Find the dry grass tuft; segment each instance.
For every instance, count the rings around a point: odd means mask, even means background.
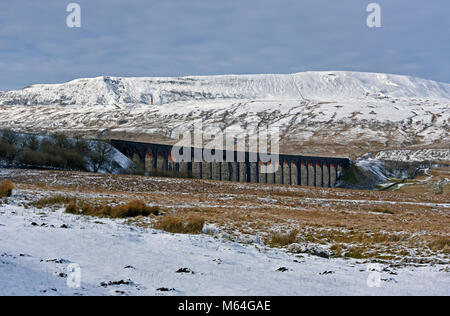
[[[434,251],[440,251],[446,254],[450,254],[450,238],[448,237],[441,237],[443,238],[436,239],[429,243],[429,248]]]
[[[118,206],[111,208],[110,213],[110,217],[117,218],[125,218],[141,216],[159,215],[159,207],[149,207],[143,202],[139,200],[135,200],[123,205]]]
[[[335,257],[339,257],[342,256],[343,250],[344,252],[344,247],[342,245],[338,244],[333,244],[330,248],[330,249],[333,253]]]
[[[0,183],[0,198],[3,197],[10,197],[14,188],[14,184],[10,181],[7,181]]]
[[[55,196],[42,198],[29,204],[31,206],[39,208],[47,207],[57,205],[65,205],[70,203],[74,201],[74,198],[66,196],[59,195]]]
[[[185,217],[178,215],[168,215],[161,218],[155,223],[154,228],[163,230],[171,233],[192,234],[197,234],[201,233],[205,222],[205,220],[202,216],[192,215]]]
[[[101,217],[120,218],[128,218],[142,216],[146,217],[152,215],[159,215],[160,210],[159,207],[153,207],[147,206],[144,202],[137,200],[129,202],[125,204],[113,207],[106,204],[96,205],[91,204],[85,201],[78,201],[72,200],[67,204],[66,209],[66,213],[77,214],[89,216]]]
[[[86,216],[101,217],[113,217],[111,216],[111,212],[112,208],[108,205],[106,204],[94,205],[90,204],[87,202],[83,201],[81,202],[80,203],[80,208],[79,213]]]
[[[296,242],[299,231],[295,229],[290,232],[286,234],[278,233],[274,233],[272,236],[270,242],[269,240],[269,245],[273,247],[277,246],[281,247],[289,245]]]
[[[366,257],[364,253],[365,252],[364,249],[363,249],[359,247],[353,247],[349,249],[348,250],[345,254],[345,257],[349,258],[360,259],[366,258]]]
[[[71,200],[66,206],[65,212],[67,213],[74,214],[80,214],[80,210],[78,206],[76,201],[75,200]]]

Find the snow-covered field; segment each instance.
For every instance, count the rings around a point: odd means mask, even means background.
[[[6,203],[0,205],[0,295],[252,295],[450,295],[450,276],[447,265],[399,266],[385,264],[376,266],[367,265],[352,259],[326,259],[314,256],[289,254],[285,250],[269,248],[260,243],[245,245],[204,234],[198,235],[179,235],[127,224],[122,220],[103,219],[65,214],[62,208],[55,210],[24,207],[30,196],[30,191],[18,189]],[[80,267],[81,288],[68,287],[74,273],[67,267],[74,264]],[[185,268],[186,273],[176,272]]]
[[[78,79],[67,83],[51,85],[35,85],[22,90],[0,92],[0,126],[30,132],[52,131],[96,135],[100,133],[106,137],[119,137],[124,135],[137,138],[147,135],[145,140],[174,142],[179,134],[201,120],[213,136],[218,128],[232,135],[239,135],[246,131],[250,133],[262,126],[278,126],[281,131],[281,151],[288,153],[306,153],[311,154],[360,155],[366,152],[417,145],[422,146],[431,145],[446,149],[449,143],[450,97],[450,84],[404,76],[368,73],[328,71],[324,72],[308,72],[285,75],[261,75],[217,76],[170,78],[132,78],[102,77],[87,79]]]

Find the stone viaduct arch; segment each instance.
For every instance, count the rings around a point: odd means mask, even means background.
[[[280,184],[325,187],[333,187],[341,176],[343,171],[350,163],[349,159],[343,158],[285,155],[280,154],[277,172],[267,173],[263,172],[264,168],[272,167],[271,163],[255,162],[251,158],[253,154],[234,151],[223,151],[223,162],[194,162],[194,154],[197,148],[191,148],[191,162],[175,162],[172,158],[171,154],[173,146],[168,145],[117,140],[111,140],[111,144],[118,150],[130,159],[139,159],[145,166],[146,171],[150,175],[161,175],[202,179],[209,179],[227,181]],[[227,162],[225,157],[234,157],[234,162]],[[245,157],[245,162],[239,162],[238,157]]]

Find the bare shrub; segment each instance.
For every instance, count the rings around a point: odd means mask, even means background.
[[[93,146],[92,150],[89,154],[89,162],[94,172],[98,172],[101,168],[108,171],[109,167],[108,165],[112,159],[114,153],[114,149],[109,143],[102,141],[97,141]]]

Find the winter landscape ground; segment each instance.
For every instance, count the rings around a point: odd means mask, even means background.
[[[15,188],[11,197],[4,198],[0,206],[0,239],[1,243],[0,274],[0,294],[55,295],[371,295],[450,295],[448,239],[450,235],[449,198],[448,186],[442,194],[421,194],[402,192],[382,192],[238,183],[198,180],[143,177],[69,172],[2,169],[0,173],[0,182],[7,179],[14,182]],[[117,219],[65,213],[67,203],[71,198],[94,205],[103,204],[115,205],[138,199],[159,210],[158,216]],[[206,221],[201,232],[194,234],[173,234],[153,227],[169,215],[188,221],[191,216],[203,217]],[[66,267],[74,263],[81,267],[81,288],[71,288],[66,285],[71,272]],[[295,240],[285,241],[287,234],[295,229],[299,232]],[[48,197],[58,197],[50,203]]]
[[[37,133],[40,141],[55,133],[87,139],[122,139],[174,144],[181,134],[202,122],[206,134],[213,135],[219,131],[235,136],[269,126],[280,128],[281,153],[349,157],[354,161],[338,182],[339,188],[307,187],[110,174],[128,168],[130,160],[115,150],[113,159],[117,168],[93,168],[100,173],[69,171],[50,165],[61,170],[30,170],[24,159],[0,159],[0,295],[376,295],[450,295],[450,110],[450,84],[404,76],[368,73],[328,71],[280,75],[219,76],[164,78],[135,78],[103,77],[74,80],[63,84],[36,85],[19,90],[0,92],[0,129],[16,132],[26,141],[25,133]],[[70,287],[73,270],[74,265],[80,268],[81,287]],[[47,141],[47,159],[51,154],[52,144]],[[19,140],[13,153],[24,149]],[[32,152],[42,154],[37,144]],[[91,166],[77,170],[94,171]],[[97,142],[89,140],[90,149]]]

